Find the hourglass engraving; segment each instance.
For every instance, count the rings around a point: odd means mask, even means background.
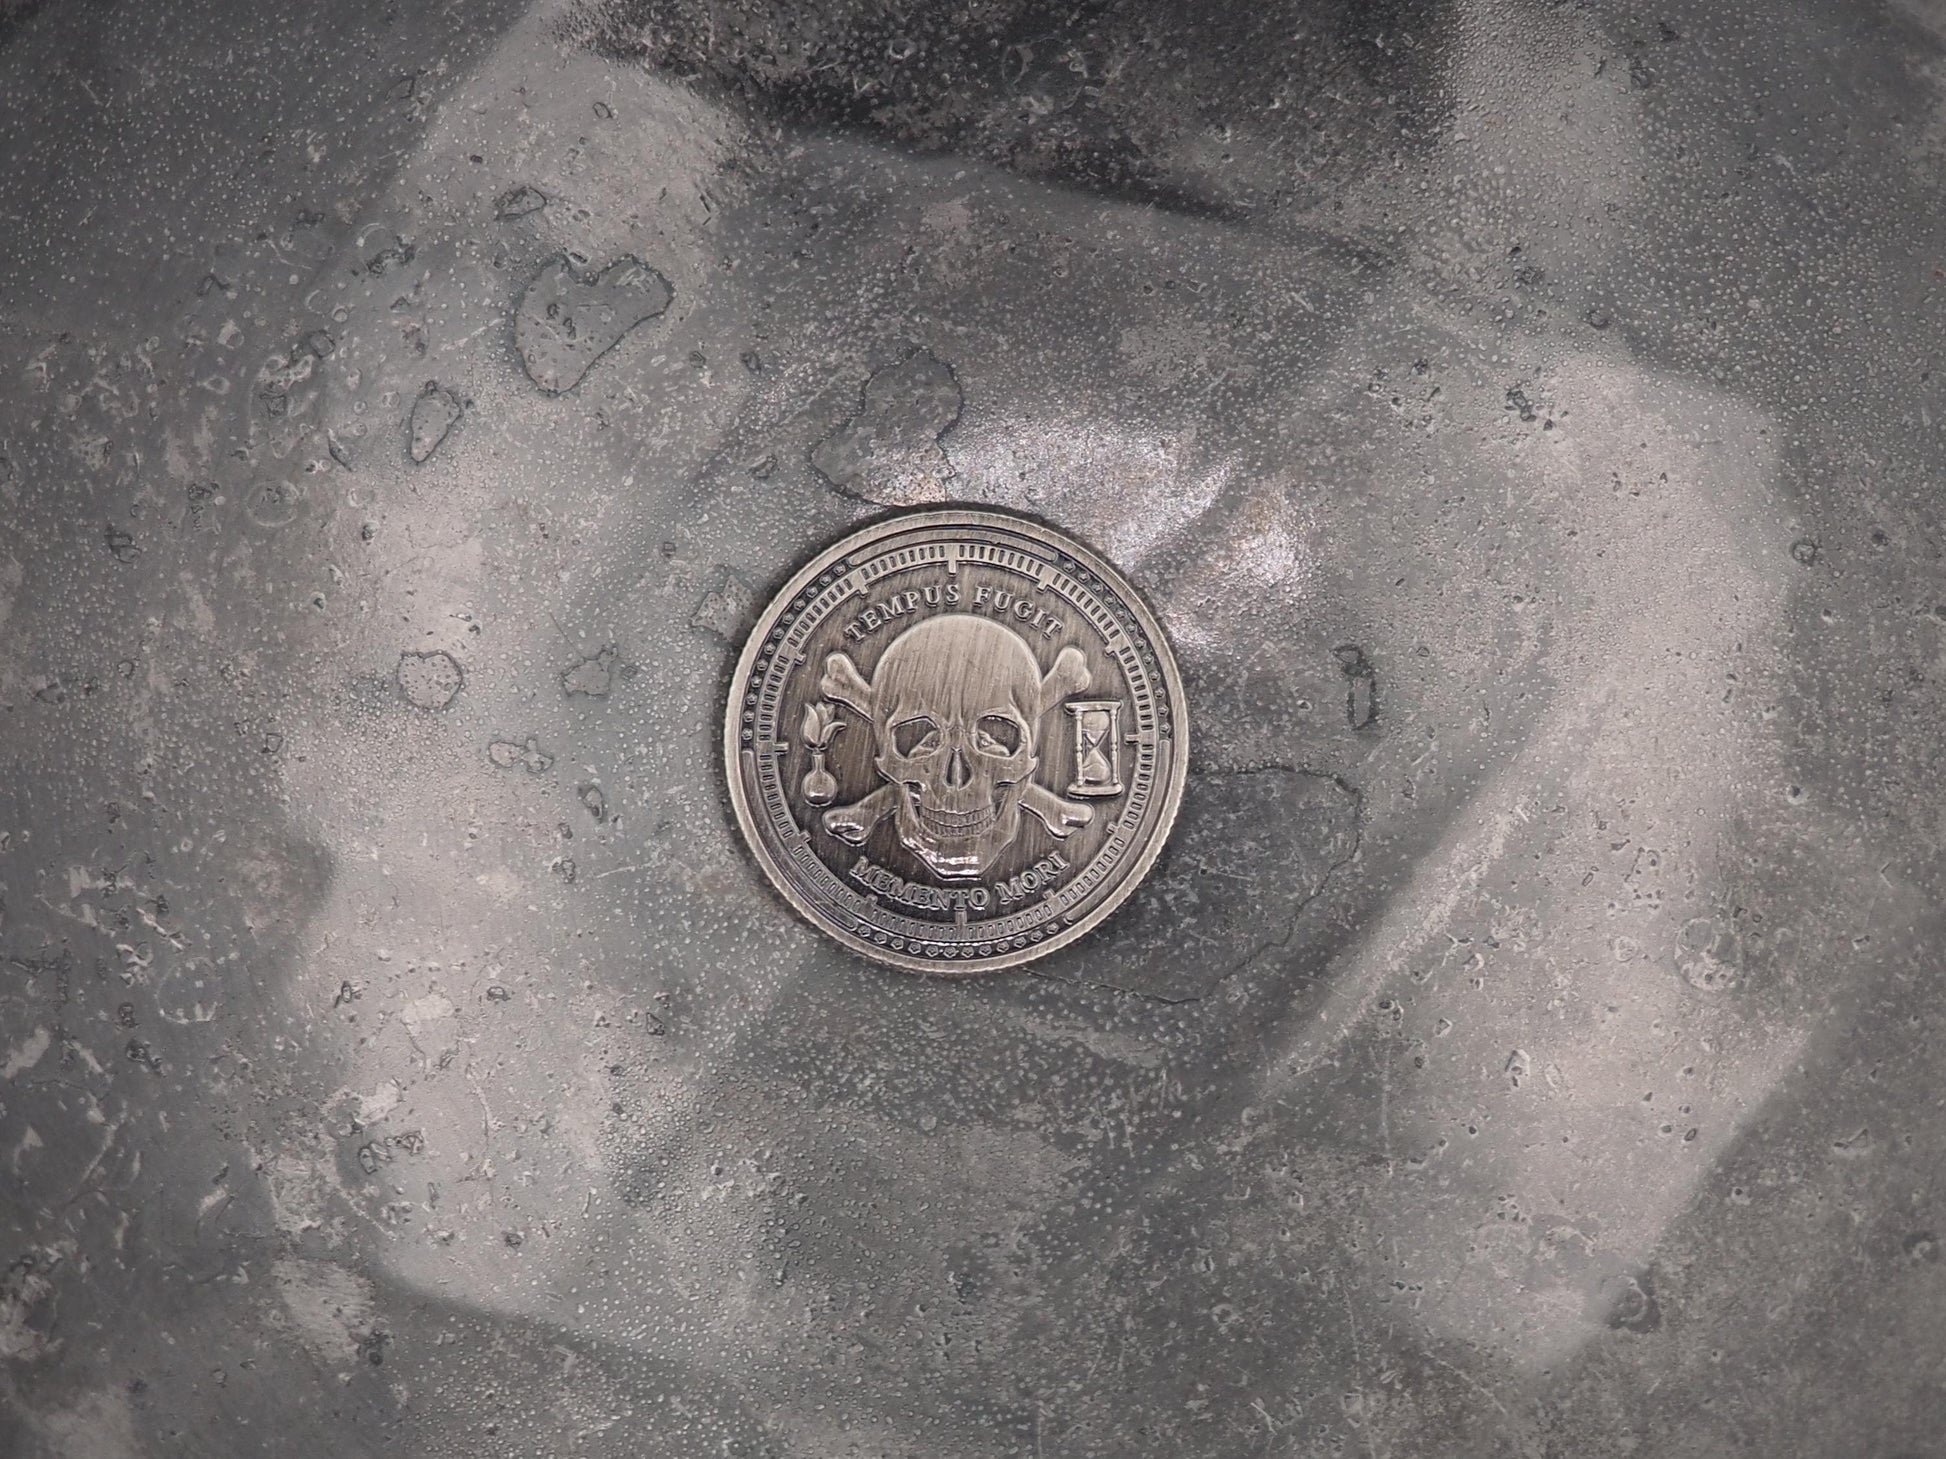
[[[1067,788],[1067,795],[1083,797],[1108,797],[1122,794],[1124,789],[1120,776],[1120,736],[1121,700],[1070,701],[1064,707],[1073,724],[1075,778]]]

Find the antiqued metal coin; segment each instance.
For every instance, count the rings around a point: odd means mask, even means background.
[[[1153,866],[1177,811],[1187,770],[1187,729],[1180,676],[1158,623],[1127,581],[1096,555],[1039,523],[989,510],[919,512],[884,521],[840,541],[803,568],[761,615],[740,658],[726,715],[725,755],[736,814],[758,862],[785,897],[812,923],[859,953],[905,969],[960,976],[1016,966],[1071,942],[1105,919]]]

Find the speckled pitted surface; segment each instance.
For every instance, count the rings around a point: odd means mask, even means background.
[[[1928,1456],[1946,1453],[1942,735],[1946,13],[1928,4],[1211,7],[845,6],[0,3],[0,1452],[29,1459],[279,1455],[1206,1456]],[[716,749],[730,664],[757,603],[815,550],[887,508],[949,500],[1031,511],[1107,554],[1156,605],[1187,679],[1196,758],[1172,854],[1102,933],[1015,976],[948,984],[877,970],[822,942],[768,891],[736,840]]]

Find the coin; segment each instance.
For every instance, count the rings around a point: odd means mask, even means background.
[[[900,968],[942,975],[971,975],[1020,965],[1073,942],[1106,919],[1156,863],[1184,791],[1189,744],[1180,675],[1158,622],[1127,580],[1100,557],[1042,523],[991,510],[911,513],[879,522],[831,546],[801,569],[760,615],[738,662],[725,719],[725,760],[736,817],[758,863],[787,901],[811,923],[857,953]]]

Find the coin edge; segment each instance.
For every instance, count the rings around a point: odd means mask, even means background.
[[[928,509],[882,517],[859,527],[816,553],[765,601],[740,649],[724,706],[722,747],[725,773],[738,830],[751,857],[772,887],[813,931],[850,954],[882,966],[942,979],[964,979],[1018,969],[1070,946],[1101,927],[1148,877],[1173,831],[1188,778],[1190,743],[1188,707],[1172,642],[1139,588],[1122,570],[1060,528],[1025,515],[984,507],[970,510]],[[951,963],[917,958],[852,940],[827,922],[776,867],[757,833],[743,777],[740,712],[742,687],[753,671],[766,629],[777,620],[776,604],[796,597],[834,561],[890,533],[923,528],[928,525],[985,526],[1032,535],[1046,548],[1068,552],[1115,590],[1156,645],[1159,673],[1172,698],[1172,738],[1176,744],[1175,769],[1163,790],[1153,836],[1117,886],[1079,922],[1027,948]],[[1048,542],[1046,533],[1058,533],[1061,542]]]

